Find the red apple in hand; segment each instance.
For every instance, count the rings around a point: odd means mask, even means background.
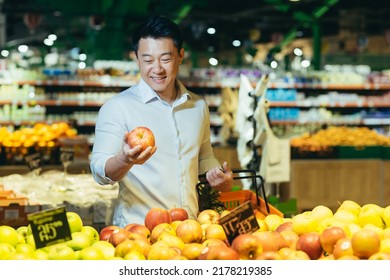
[[[189,218],[188,213],[184,208],[176,207],[175,207],[173,208],[168,209],[168,213],[170,214],[172,222],[175,221],[183,221]]]
[[[143,146],[142,147],[142,151],[146,149],[147,147],[151,146],[155,146],[155,138],[153,133],[149,128],[141,126],[139,126],[130,131],[127,135],[127,142],[131,149],[139,145]]]

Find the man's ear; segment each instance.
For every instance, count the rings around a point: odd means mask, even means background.
[[[180,64],[181,64],[184,58],[184,48],[181,48],[179,52]]]

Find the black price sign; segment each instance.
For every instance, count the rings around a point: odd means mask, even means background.
[[[65,206],[56,208],[44,210],[34,213],[28,214],[28,219],[30,223],[31,228],[35,243],[37,249],[44,247],[71,240],[71,233],[66,214]]]
[[[61,148],[60,153],[61,151],[60,158],[61,162],[63,163],[68,162],[72,162],[74,159],[74,149],[70,148]]]
[[[248,201],[233,209],[230,213],[225,216],[221,217],[219,222],[223,227],[230,244],[236,236],[246,233],[253,232],[259,229],[259,225],[257,221],[250,201]]]
[[[32,171],[40,169],[42,166],[42,162],[40,156],[40,154],[36,153],[34,154],[32,154],[25,157],[25,160],[30,170]]]

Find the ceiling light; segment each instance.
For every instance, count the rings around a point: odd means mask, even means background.
[[[54,43],[51,39],[47,38],[45,39],[44,40],[44,44],[47,46],[52,46]]]
[[[219,65],[218,64],[218,60],[217,59],[212,57],[212,58],[209,59],[209,64],[213,66]]]
[[[303,51],[299,48],[294,48],[293,53],[297,56],[302,56],[303,55]]]
[[[78,64],[78,68],[83,69],[87,68],[86,67],[86,63],[84,62],[79,62]]]
[[[55,41],[57,39],[57,35],[53,34],[49,34],[51,35],[48,35],[48,39],[53,40],[51,41]]]
[[[87,59],[87,55],[84,53],[80,53],[79,56],[79,60],[84,61]]]
[[[8,57],[9,55],[9,51],[7,50],[3,50],[2,49],[1,54],[3,57]]]
[[[239,47],[241,45],[241,41],[239,40],[234,40],[232,43],[233,46],[235,47]]]
[[[216,33],[216,29],[212,27],[211,27],[207,29],[207,33],[212,35]]]
[[[24,53],[28,51],[28,46],[26,45],[20,45],[18,48],[18,50],[19,52]]]
[[[310,61],[305,59],[306,60],[302,60],[301,65],[302,67],[306,68],[310,66],[311,65]]]

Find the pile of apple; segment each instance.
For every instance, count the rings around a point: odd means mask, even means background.
[[[188,218],[188,214],[184,208],[173,208],[169,209],[153,208],[145,215],[144,224],[132,223],[123,228],[112,225],[107,226],[99,232],[91,226],[84,226],[79,216],[73,212],[66,212],[71,230],[72,240],[42,248],[36,249],[29,225],[15,229],[8,226],[0,226],[0,259],[87,260],[242,260],[355,260],[363,259],[372,260],[390,260],[390,206],[382,207],[375,204],[360,205],[352,200],[344,200],[335,212],[323,205],[319,205],[311,210],[298,214],[291,218],[287,218],[272,214],[264,216],[257,212],[255,214],[260,227],[257,231],[239,235],[229,242],[223,228],[219,223],[220,218],[231,211],[227,210],[220,213],[211,209],[201,211],[195,219]]]

